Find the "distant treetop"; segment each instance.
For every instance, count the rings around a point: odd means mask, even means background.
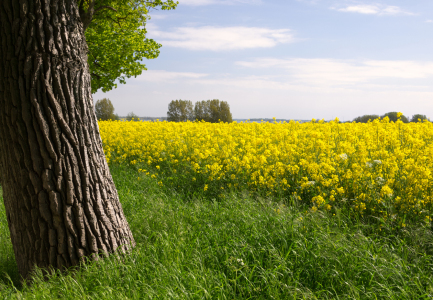
[[[117,117],[114,113],[114,107],[109,98],[103,98],[103,99],[97,100],[95,105],[95,109],[96,115],[98,120],[104,120],[102,121],[111,120],[115,120],[118,118]]]
[[[216,123],[221,121],[224,122],[233,122],[229,104],[225,101],[221,101],[217,99],[212,99],[214,100],[200,101],[196,102],[194,108],[190,100],[172,100],[169,105],[167,115],[167,120],[177,122],[184,122],[188,120],[193,121],[195,120]]]
[[[388,117],[390,121],[396,122],[399,118],[402,122],[406,123],[410,123],[407,117],[402,114],[401,113],[400,117],[398,112],[389,112],[379,117],[379,115],[367,115],[359,116],[352,121],[362,123],[367,123],[369,120],[372,121],[379,118],[384,119],[382,118]],[[412,117],[410,121],[411,122],[418,122],[418,118],[422,121],[428,118],[425,115],[417,114],[413,116]]]

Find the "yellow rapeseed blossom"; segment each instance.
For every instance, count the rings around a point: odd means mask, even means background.
[[[432,217],[433,181],[433,124],[427,121],[416,123],[390,122],[387,117],[367,123],[340,123],[336,120],[329,122],[324,121],[303,123],[296,122],[272,123],[140,122],[110,121],[100,121],[99,125],[106,158],[109,163],[126,163],[136,165],[140,172],[145,172],[166,188],[173,188],[182,191],[205,191],[209,195],[217,197],[223,191],[244,191],[265,196],[278,196],[308,203],[313,211],[317,209],[332,210],[341,206],[348,206],[361,213],[385,217],[388,212],[400,217],[413,215],[422,220],[428,220]]]

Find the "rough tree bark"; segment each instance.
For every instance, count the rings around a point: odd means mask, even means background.
[[[0,0],[0,183],[3,189],[4,201],[14,251],[20,274],[26,279],[34,266],[59,269],[79,264],[80,260],[85,257],[97,258],[97,253],[112,253],[117,250],[126,251],[136,245],[126,220],[104,155],[92,99],[89,70],[87,62],[87,48],[76,0]]]

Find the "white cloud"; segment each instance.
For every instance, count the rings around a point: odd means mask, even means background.
[[[433,23],[433,20],[426,20],[426,23]]]
[[[206,5],[212,5],[216,4],[221,5],[245,4],[257,4],[261,3],[261,0],[180,0],[179,3],[181,5],[199,6]]]
[[[208,50],[217,51],[232,50],[254,48],[268,48],[276,46],[278,44],[294,42],[294,38],[291,29],[271,29],[255,27],[217,27],[213,26],[193,27],[180,27],[170,32],[158,30],[155,25],[149,24],[148,29],[149,37],[157,38],[158,42],[166,46],[189,49],[190,50]]]
[[[135,78],[131,78],[128,85],[120,85],[118,89],[105,93],[99,92],[94,95],[94,99],[110,97],[115,105],[117,114],[124,115],[131,111],[141,116],[164,117],[169,102],[174,99],[186,99],[196,101],[211,99],[229,101],[234,118],[270,117],[302,119],[320,118],[333,119],[337,116],[342,120],[352,119],[357,116],[370,113],[382,114],[389,111],[401,111],[408,115],[422,112],[430,117],[433,110],[433,103],[428,100],[433,98],[433,88],[430,83],[433,78],[433,62],[367,60],[363,61],[322,59],[274,59],[270,58],[238,62],[238,66],[243,66],[247,68],[243,74],[209,74],[189,72],[173,72],[161,70],[150,70]]]
[[[372,91],[381,92],[392,91],[433,92],[428,82],[433,76],[433,62],[367,60],[363,61],[328,59],[305,59],[301,58],[285,59],[264,58],[251,61],[240,61],[235,64],[257,71],[255,75],[253,71],[248,71],[249,75],[208,74],[188,72],[171,72],[159,70],[146,71],[135,80],[142,82],[150,82],[158,84],[169,82],[174,84],[206,86],[220,86],[233,87],[251,90],[287,90],[299,92],[305,92],[332,93],[346,91]]]
[[[156,20],[165,19],[169,16],[166,15],[161,15],[157,14],[155,15],[151,14],[150,16],[152,20]]]
[[[426,81],[433,77],[433,62],[366,60],[362,61],[330,59],[306,59],[300,58],[286,59],[263,58],[250,61],[237,61],[236,65],[252,69],[257,69],[259,75],[236,76],[236,75],[211,74],[188,72],[173,72],[161,70],[149,70],[144,72],[133,81],[163,83],[167,82],[189,84],[231,86],[250,89],[286,90],[309,92],[314,90],[327,93],[335,91],[377,90],[375,91],[398,90],[420,91],[431,90],[431,86]],[[272,72],[264,72],[265,68]]]
[[[340,87],[361,88],[367,86],[364,84],[373,84],[377,86],[396,85],[395,80],[405,80],[408,85],[414,82],[409,83],[409,80],[422,79],[433,77],[433,62],[401,61],[390,61],[368,60],[361,61],[329,59],[302,59],[298,58],[290,59],[283,59],[265,58],[252,61],[240,61],[235,64],[250,68],[258,68],[281,69],[287,70],[284,74],[292,84],[297,84],[313,86]],[[389,81],[386,83],[382,82]]]
[[[416,113],[421,113],[431,117],[433,113],[433,89],[428,82],[425,87],[393,84],[373,86],[363,85],[357,88],[328,86],[310,86],[303,82],[297,82],[289,77],[278,75],[267,76],[210,74],[206,77],[198,73],[169,72],[163,71],[147,71],[142,75],[138,77],[139,81],[131,78],[130,84],[124,85],[119,85],[118,89],[106,93],[98,92],[93,99],[110,98],[116,109],[116,113],[123,116],[132,111],[140,116],[150,116],[157,117],[166,116],[168,102],[175,99],[187,99],[193,102],[210,99],[217,99],[228,101],[234,118],[258,118],[273,117],[289,119],[307,119],[316,118],[329,120],[338,117],[343,120],[351,120],[359,115],[368,114],[381,114],[391,111],[402,111],[405,115],[410,116]],[[266,70],[258,69],[256,73],[261,75]],[[159,81],[155,81],[155,75],[159,73]],[[142,77],[145,73],[149,73],[149,77]],[[250,75],[255,70],[247,70]],[[167,76],[170,82],[167,85]]]
[[[381,15],[414,15],[413,13],[405,11],[399,7],[397,6],[386,6],[378,4],[374,4],[370,5],[355,5],[347,6],[343,8],[332,7],[331,10],[332,9],[343,12],[348,12],[364,14]]]
[[[302,2],[309,4],[314,5],[321,1],[322,0],[297,0],[295,1]]]
[[[360,5],[356,6],[349,6],[345,8],[336,9],[339,11],[346,12],[355,12],[365,14],[375,14],[379,13],[380,9],[377,6],[373,5]]]
[[[160,83],[176,80],[189,79],[187,80],[203,78],[209,75],[207,74],[200,73],[184,72],[172,72],[161,70],[147,70],[140,75],[136,78],[134,79],[138,81],[153,82],[162,82]]]
[[[214,4],[215,1],[213,0],[182,0],[178,2],[180,3],[178,4],[183,5],[187,5],[196,6],[205,5]]]

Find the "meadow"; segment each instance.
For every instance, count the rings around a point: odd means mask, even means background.
[[[54,275],[47,281],[43,280],[40,272],[36,273],[31,284],[21,285],[17,272],[3,205],[0,203],[0,299],[304,299],[430,299],[433,294],[432,176],[433,126],[430,122],[405,124],[385,119],[365,124],[330,122],[290,123],[222,123],[216,124],[197,122],[176,123],[160,122],[100,122],[100,129],[106,155],[124,210],[137,244],[132,253],[120,260],[113,258],[83,265],[79,270]]]

